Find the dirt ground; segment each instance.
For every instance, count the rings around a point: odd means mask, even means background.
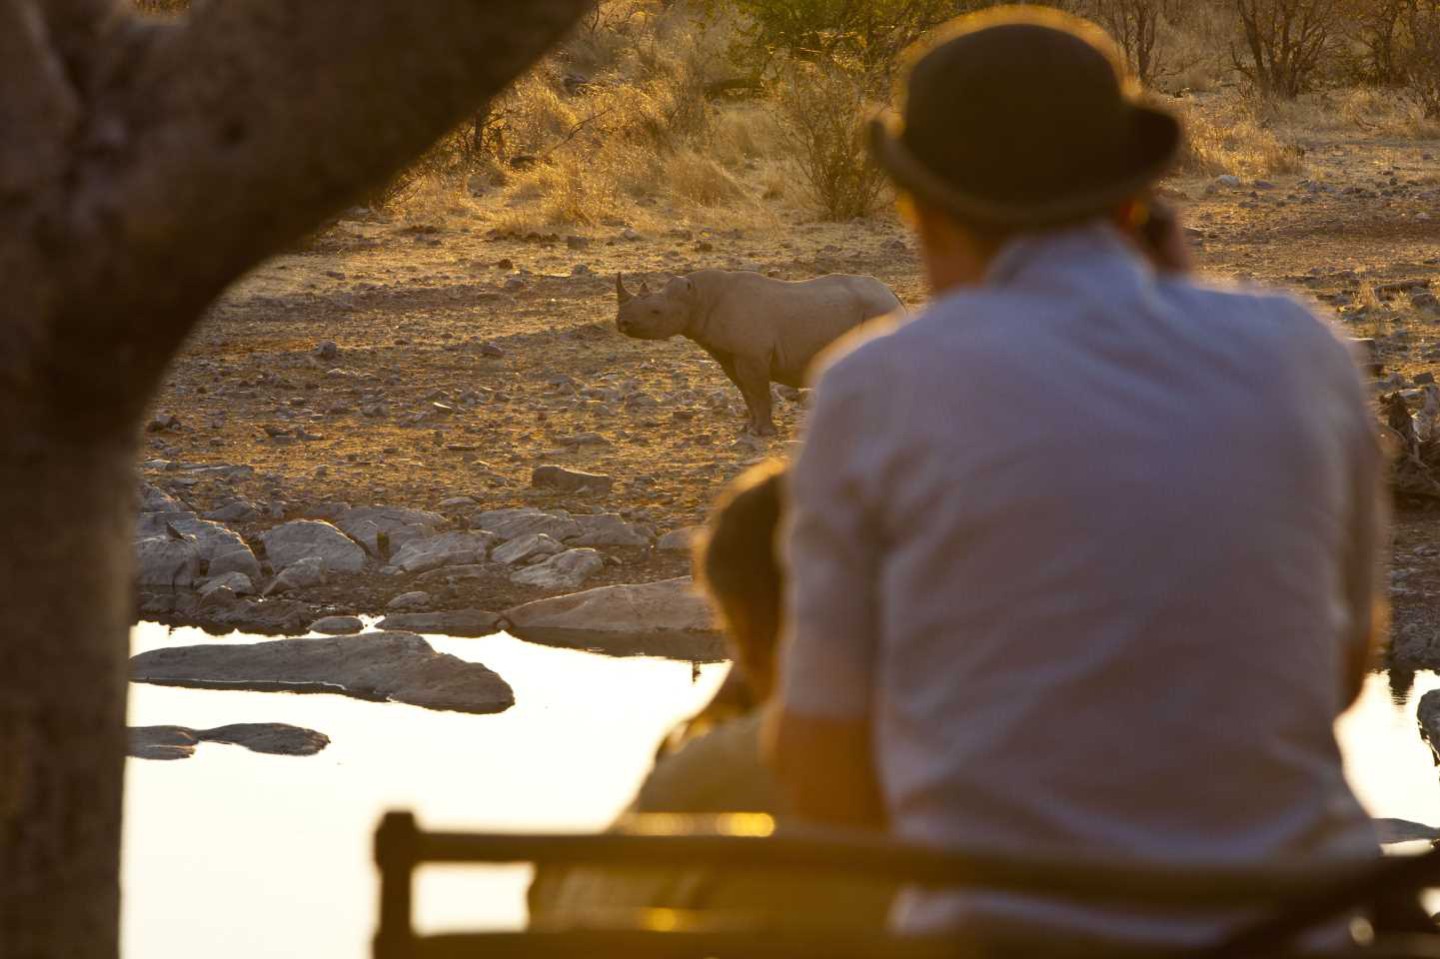
[[[615,273],[635,282],[700,268],[756,269],[793,280],[835,271],[874,274],[909,304],[923,303],[924,292],[912,244],[895,217],[827,225],[785,208],[735,226],[722,211],[654,211],[671,229],[631,229],[623,221],[529,237],[494,235],[482,201],[467,201],[432,217],[354,210],[300,251],[273,258],[227,293],[177,360],[154,412],[179,421],[147,434],[145,475],[204,511],[243,495],[269,514],[255,530],[285,518],[324,514],[334,502],[431,508],[463,495],[476,502],[440,509],[457,517],[476,509],[524,505],[619,513],[662,532],[699,523],[722,483],[762,457],[785,455],[804,408],[792,399],[776,405],[779,436],[763,441],[741,435],[743,402],[714,363],[689,341],[643,342],[625,338],[613,328]],[[1440,307],[1423,295],[1440,274],[1439,141],[1377,139],[1360,133],[1307,143],[1305,173],[1225,184],[1212,177],[1171,179],[1165,186],[1191,228],[1199,269],[1220,280],[1278,284],[1308,297],[1352,336],[1379,336],[1387,374],[1440,373]],[[1440,621],[1440,562],[1435,514],[1407,508],[1397,518],[1393,586],[1397,635],[1428,644]],[[687,570],[684,553],[614,550],[617,562],[595,583],[662,579]],[[561,494],[528,488],[531,469],[547,462],[615,477],[611,494]],[[528,596],[499,579],[464,600],[491,610]],[[371,583],[362,596],[330,595],[334,608],[364,607],[405,585]],[[194,471],[197,463],[251,465],[251,476]]]

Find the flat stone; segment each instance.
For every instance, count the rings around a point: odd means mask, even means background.
[[[384,561],[409,542],[432,536],[447,522],[442,515],[428,511],[385,507],[348,509],[335,520],[336,526],[347,535],[361,544],[372,557]],[[380,546],[383,534],[384,541],[388,543],[388,552],[382,553]]]
[[[225,523],[239,522],[244,523],[253,522],[261,518],[262,514],[258,507],[245,499],[237,499],[205,514],[205,519]]]
[[[541,563],[512,574],[511,583],[549,589],[575,589],[604,568],[604,557],[594,549],[580,548],[557,553]]]
[[[689,552],[698,538],[703,532],[705,528],[698,526],[692,526],[673,530],[660,537],[655,547],[662,551]]]
[[[309,631],[332,635],[347,635],[363,632],[365,628],[363,621],[359,617],[353,616],[336,615],[324,617],[310,624]]]
[[[531,534],[545,534],[558,541],[562,542],[580,535],[580,526],[568,512],[562,511],[547,512],[531,507],[480,512],[471,518],[471,525],[494,534],[502,541],[507,541]]]
[[[330,744],[329,736],[314,730],[281,723],[241,723],[200,730],[179,726],[165,725],[128,728],[128,755],[137,758],[167,760],[190,758],[199,742],[212,742],[239,745],[254,752],[275,755],[303,756],[314,755]]]
[[[604,475],[571,470],[555,465],[541,465],[532,471],[531,487],[544,488],[570,492],[590,492],[609,493],[613,487],[614,482],[612,477]]]
[[[689,576],[651,583],[604,586],[577,593],[538,600],[507,610],[503,615],[514,629],[545,628],[581,629],[593,632],[641,633],[645,632],[712,631],[716,628],[710,607]]]
[[[553,555],[566,549],[562,544],[544,533],[529,533],[513,539],[494,549],[491,555],[491,561],[505,565],[514,565],[529,561],[532,557]]]
[[[505,681],[483,665],[435,651],[422,637],[407,632],[379,632],[350,637],[276,640],[251,644],[215,644],[157,649],[131,657],[132,681],[183,687],[342,694],[365,700],[402,702],[426,708],[473,713],[498,713],[514,704],[514,693]]]
[[[647,528],[626,522],[617,513],[574,517],[580,528],[581,534],[568,542],[576,546],[609,547],[621,546],[642,547],[651,545],[653,537]]]
[[[475,609],[461,609],[448,611],[397,613],[389,615],[379,622],[377,629],[472,638],[487,636],[499,631],[503,620],[498,614]]]
[[[170,529],[192,539],[199,555],[206,565],[207,575],[212,577],[231,572],[242,573],[254,580],[259,579],[262,571],[259,562],[248,545],[240,535],[219,523],[203,519],[190,512],[157,512],[142,513],[137,522],[137,537],[168,536]]]
[[[200,576],[201,558],[193,540],[175,538],[167,534],[142,538],[135,543],[136,567],[136,582],[141,585],[177,588],[193,586]]]
[[[497,541],[495,537],[485,532],[451,532],[409,542],[391,558],[391,565],[409,573],[423,572],[450,565],[473,565],[484,561],[492,545]]]
[[[364,569],[366,562],[366,551],[335,526],[327,522],[312,520],[296,520],[274,527],[260,535],[272,567],[279,571],[303,559],[316,558],[322,560],[329,571],[354,573]]]
[[[142,481],[139,486],[140,513],[157,512],[180,512],[187,511],[186,506],[178,500],[152,484]]]
[[[491,568],[481,564],[467,564],[463,565],[443,567],[423,573],[416,577],[416,583],[427,586],[435,584],[450,584],[488,578],[496,572]]]
[[[411,591],[394,596],[386,605],[386,609],[401,611],[422,609],[430,605],[431,597],[429,593],[424,591]]]
[[[1393,844],[1417,841],[1433,841],[1440,840],[1440,828],[1406,820],[1391,818],[1374,818],[1372,822],[1380,842],[1384,844]]]
[[[208,578],[200,587],[201,596],[206,596],[218,589],[229,589],[234,596],[254,595],[255,591],[252,580],[246,574],[238,572],[228,572],[221,575]]]
[[[294,562],[288,566],[267,586],[262,595],[269,596],[299,589],[303,589],[324,584],[327,578],[325,562],[322,558],[312,556]]]

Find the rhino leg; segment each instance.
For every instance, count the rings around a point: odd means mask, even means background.
[[[759,436],[774,435],[776,431],[772,417],[769,370],[768,364],[745,358],[736,358],[733,378],[743,395],[749,413],[748,430]]]

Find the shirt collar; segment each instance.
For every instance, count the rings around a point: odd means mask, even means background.
[[[1118,257],[1133,263],[1137,258],[1135,251],[1114,226],[1104,221],[1097,220],[1062,229],[1022,234],[1008,241],[997,254],[988,267],[983,285],[987,287],[1006,287],[1021,283],[1030,275],[1062,271],[1094,264],[1098,260],[1111,260]]]

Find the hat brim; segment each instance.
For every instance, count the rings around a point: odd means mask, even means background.
[[[1099,214],[1130,198],[1161,178],[1175,161],[1183,137],[1180,122],[1169,113],[1139,104],[1131,104],[1132,146],[1110,175],[1083,190],[1030,202],[1004,201],[946,180],[916,157],[902,141],[903,123],[896,114],[886,111],[871,120],[870,145],[874,159],[896,184],[919,199],[962,218],[1000,227],[1033,228],[1068,222]]]

